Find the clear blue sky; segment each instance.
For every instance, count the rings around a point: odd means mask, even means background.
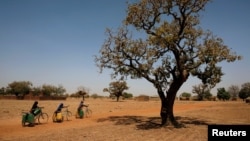
[[[17,81],[30,81],[36,87],[48,84],[56,86],[61,85],[70,93],[76,92],[78,87],[83,86],[90,90],[90,94],[96,93],[100,95],[107,95],[107,93],[103,93],[102,89],[108,86],[111,81],[108,69],[101,74],[98,73],[98,69],[95,65],[93,55],[97,55],[105,39],[104,31],[107,27],[115,29],[121,25],[121,21],[125,18],[126,0],[93,0],[89,1],[85,0],[0,0],[0,87],[7,87],[10,82]],[[201,21],[204,29],[209,29],[216,35],[223,38],[225,44],[244,57],[243,60],[230,63],[222,63],[221,65],[225,74],[221,82],[211,91],[216,93],[216,88],[221,87],[227,88],[231,85],[240,85],[246,82],[250,82],[250,50],[249,46],[250,36],[250,31],[249,27],[250,23],[249,9],[250,1],[244,0],[217,0],[208,4],[205,12],[203,12]],[[145,80],[130,80],[126,82],[130,88],[127,92],[131,92],[135,95],[143,94],[156,95],[156,91],[152,85]],[[198,79],[190,78],[181,88],[179,93],[192,91],[192,86],[201,83]]]

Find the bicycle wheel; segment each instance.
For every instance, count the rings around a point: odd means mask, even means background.
[[[70,120],[69,119],[72,115],[73,114],[69,111],[67,111],[66,114],[66,120]]]
[[[26,122],[26,118],[25,120],[26,116],[24,114],[22,117],[22,126],[24,127]]]
[[[92,116],[92,110],[90,109],[86,109],[85,113],[85,117],[87,117],[87,118]]]
[[[22,116],[22,124],[23,128],[25,126],[34,126],[35,125],[34,116],[31,114],[26,115],[26,114]]]
[[[48,115],[47,113],[41,113],[39,117],[38,118],[38,122],[41,124],[47,123],[48,121],[49,116]]]
[[[56,115],[57,114],[53,113],[52,120],[54,122],[56,122]]]
[[[23,127],[26,126],[26,121],[24,120],[22,120],[22,125]]]

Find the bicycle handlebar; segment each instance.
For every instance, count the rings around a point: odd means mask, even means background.
[[[63,108],[67,108],[71,105],[66,105],[68,106],[64,106]]]

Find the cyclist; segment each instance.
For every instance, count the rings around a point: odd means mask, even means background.
[[[83,107],[88,107],[88,105],[84,105],[84,102],[82,100],[79,105],[77,111],[78,109],[78,114]]]
[[[40,113],[37,111],[39,107],[38,105],[38,101],[35,101],[33,104],[31,110],[30,108],[30,113],[34,115],[35,116]]]
[[[33,115],[33,119],[38,113],[39,115],[39,111],[38,107],[39,109],[38,105],[38,101],[35,101],[32,106],[29,112],[26,113],[24,119],[25,121],[28,120],[28,117],[31,113]],[[29,123],[29,125],[32,125],[34,123]]]
[[[62,109],[63,108],[68,107],[63,105],[65,104],[61,103],[60,103],[58,107],[54,113],[55,113],[56,116],[58,112],[59,113],[60,113]]]
[[[63,102],[62,104],[61,102],[55,112],[56,113],[57,113],[61,112],[62,108],[64,108]]]
[[[83,107],[88,107],[88,105],[85,105],[83,101],[81,101],[77,109],[78,115],[79,115],[83,116],[79,113],[81,112]]]

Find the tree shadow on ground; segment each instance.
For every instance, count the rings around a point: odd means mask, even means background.
[[[132,116],[128,115],[130,116],[112,116],[105,118],[101,118],[96,121],[99,122],[111,121],[116,125],[135,125],[137,129],[141,130],[145,130],[158,129],[164,127],[169,127],[169,125],[165,126],[162,126],[161,123],[161,118],[159,117],[154,117],[136,116]],[[177,116],[176,119],[179,124],[184,125],[180,127],[186,127],[186,125],[207,125],[209,124],[208,121],[202,120],[195,118],[189,117],[185,117]]]

